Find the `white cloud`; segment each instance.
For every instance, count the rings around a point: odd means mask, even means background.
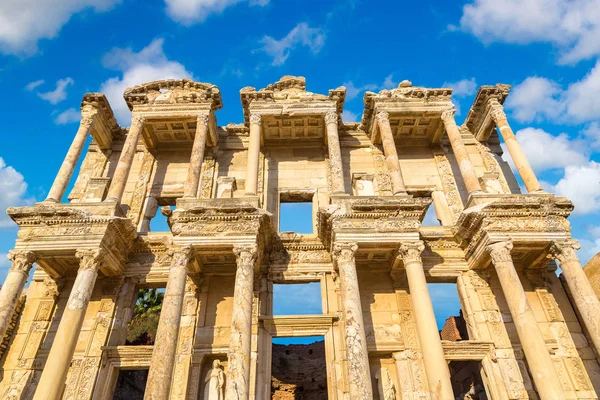
[[[357,122],[358,120],[358,115],[348,110],[344,110],[342,113],[342,121],[345,122]]]
[[[81,119],[81,115],[80,111],[79,111],[74,108],[70,108],[60,113],[56,116],[54,120],[55,124],[62,125],[68,124],[70,123],[79,122]]]
[[[33,81],[29,83],[25,86],[25,90],[29,91],[33,91],[35,89],[39,86],[45,83],[45,80],[41,79],[39,80]]]
[[[185,26],[189,26],[195,23],[202,22],[212,14],[220,14],[228,7],[241,3],[246,0],[164,0],[167,7],[167,14],[175,21]],[[248,0],[249,6],[268,6],[269,0]]]
[[[33,203],[33,198],[26,198],[27,186],[23,176],[11,166],[7,166],[4,160],[0,156],[0,210],[3,210],[0,214],[0,228],[12,227],[15,226],[14,222],[8,217],[4,211],[11,206],[19,206]]]
[[[594,161],[589,161],[589,163],[582,165],[566,166],[565,173],[563,178],[559,180],[557,184],[551,187],[551,191],[560,196],[566,196],[574,203],[575,207],[573,215],[582,215],[600,212],[600,164]]]
[[[383,89],[391,89],[397,87],[398,83],[393,78],[393,74],[389,74],[384,80],[384,82],[382,86]]]
[[[596,121],[593,121],[583,129],[582,133],[586,139],[588,144],[595,149],[600,148],[600,122]]]
[[[465,78],[455,82],[444,82],[442,87],[448,87],[453,89],[453,95],[457,97],[462,97],[469,96],[475,94],[476,89],[477,85],[476,81],[474,77],[468,79]]]
[[[0,269],[2,269],[7,268],[11,266],[11,262],[10,261],[8,258],[8,254],[6,253],[0,253]]]
[[[549,43],[555,46],[560,52],[559,62],[564,63],[573,63],[600,55],[600,0],[506,0],[502,1],[490,0],[475,0],[463,7],[463,14],[460,21],[460,29],[470,33],[486,44],[497,42],[505,43],[526,44],[537,42]]]
[[[124,125],[129,125],[131,114],[123,98],[124,90],[129,87],[156,80],[165,79],[173,79],[192,78],[192,74],[180,63],[168,59],[163,50],[164,39],[155,39],[146,47],[136,53],[130,48],[115,48],[105,55],[103,62],[105,67],[115,69],[121,72],[121,76],[111,78],[101,84],[100,91],[106,95],[119,122]]]
[[[588,161],[586,144],[579,140],[570,140],[568,134],[562,133],[557,136],[552,135],[541,129],[533,128],[528,127],[520,130],[516,132],[516,137],[533,169],[539,172],[550,169],[557,168],[564,168],[570,166],[585,165]],[[514,172],[516,170],[511,157],[506,157]],[[503,142],[502,146],[505,153],[509,154]]]
[[[572,83],[565,90],[558,83],[544,77],[529,77],[515,87],[506,102],[506,108],[511,110],[514,117],[521,122],[539,121],[544,119],[555,122],[566,123],[580,123],[600,119],[600,98],[592,94],[600,92],[600,62],[599,60],[589,73],[579,81]]]
[[[393,78],[393,74],[389,74],[384,80],[382,84],[371,83],[359,86],[356,86],[353,81],[347,81],[342,84],[346,87],[346,100],[349,101],[357,97],[361,92],[366,91],[374,91],[378,90],[391,89],[396,88],[398,84]]]
[[[63,25],[67,23],[72,16],[88,9],[98,12],[108,11],[121,0],[2,0],[0,4],[0,52],[8,54],[31,55],[37,51],[37,44],[40,39],[51,39],[56,37]]]
[[[55,90],[47,92],[42,93],[38,93],[38,96],[52,104],[56,104],[66,99],[67,96],[66,89],[68,86],[74,84],[73,78],[68,77],[67,78],[61,79],[57,81]]]
[[[600,228],[596,227],[591,227],[587,230],[587,234],[583,237],[577,238],[581,246],[580,250],[578,250],[578,256],[583,267],[593,256],[600,252]]]
[[[283,65],[289,56],[291,51],[299,45],[308,47],[313,54],[317,54],[322,48],[325,42],[325,34],[323,30],[319,28],[311,28],[308,24],[303,22],[296,25],[286,36],[279,40],[277,40],[270,36],[264,36],[259,42],[263,45],[259,50],[263,51],[273,58],[272,65],[277,66]]]

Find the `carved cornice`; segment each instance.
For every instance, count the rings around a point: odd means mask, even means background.
[[[8,254],[8,258],[12,263],[10,270],[13,271],[28,274],[37,258],[36,254],[34,252],[25,250],[11,250]]]
[[[189,79],[169,79],[150,82],[137,86],[131,87],[126,89],[123,96],[130,110],[133,110],[134,106],[149,105],[171,106],[178,104],[188,104],[209,103],[211,112],[222,108],[222,101],[220,92],[217,86],[209,83],[196,82]]]
[[[487,246],[486,249],[490,255],[493,264],[495,265],[499,263],[512,262],[511,251],[513,249],[513,245],[511,240],[495,243]]]

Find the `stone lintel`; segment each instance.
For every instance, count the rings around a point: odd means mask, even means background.
[[[325,314],[321,315],[273,316],[259,316],[259,321],[261,321],[266,331],[270,333],[272,337],[285,337],[316,336],[324,336],[331,328],[334,322],[338,320],[337,315],[330,315]]]

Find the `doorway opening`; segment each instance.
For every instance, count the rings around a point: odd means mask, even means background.
[[[459,399],[488,400],[488,398],[482,376],[484,372],[480,362],[473,360],[462,360],[460,361],[454,360],[449,363],[449,366],[452,386],[455,398]]]
[[[328,398],[325,344],[323,336],[313,336],[311,337],[287,337],[273,338],[272,345],[271,380],[271,399],[276,400],[320,400]]]
[[[134,306],[132,318],[127,327],[126,345],[153,345],[156,337],[156,333],[158,326],[165,292],[165,288],[140,288]]]
[[[143,400],[148,376],[148,369],[119,369],[115,391],[113,396],[113,400]]]

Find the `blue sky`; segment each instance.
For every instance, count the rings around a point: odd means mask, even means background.
[[[3,115],[0,154],[0,208],[43,200],[77,128],[79,102],[84,91],[105,91],[122,125],[128,125],[129,114],[120,94],[128,86],[154,79],[188,77],[220,86],[225,107],[216,114],[220,124],[243,121],[238,91],[246,85],[261,88],[287,74],[306,76],[309,91],[326,93],[328,89],[346,85],[348,97],[343,118],[347,121],[360,119],[363,91],[390,88],[405,78],[420,86],[453,86],[459,123],[463,121],[478,86],[500,82],[514,85],[506,105],[509,120],[546,189],[572,198],[577,208],[571,219],[574,236],[582,242],[581,258],[584,263],[600,249],[600,159],[600,0],[487,0],[410,2],[386,1],[178,0],[5,0],[0,3],[0,79],[4,94],[0,99]],[[5,253],[13,247],[17,230],[3,213],[0,217],[0,278],[2,282],[9,266]]]

